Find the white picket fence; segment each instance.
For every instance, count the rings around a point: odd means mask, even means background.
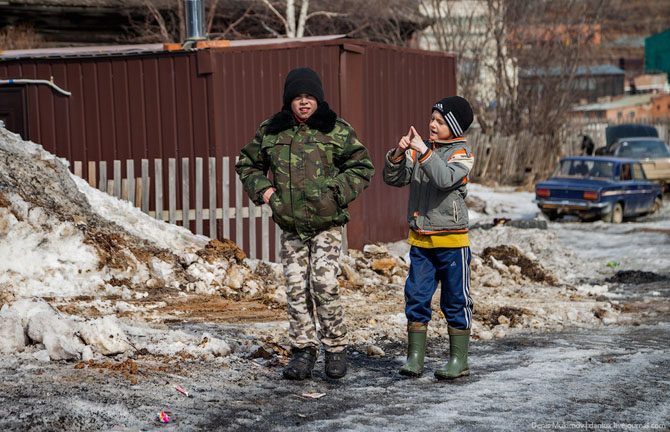
[[[153,159],[153,175],[150,175],[150,159],[141,159],[140,177],[135,177],[135,160],[125,161],[125,173],[122,172],[122,161],[114,160],[110,173],[106,161],[88,161],[86,179],[91,186],[116,197],[130,202],[152,217],[174,224],[179,223],[189,230],[194,222],[194,233],[204,235],[204,225],[208,224],[208,238],[217,239],[217,224],[221,224],[223,238],[231,239],[231,224],[235,223],[235,243],[241,247],[245,244],[244,234],[248,235],[248,256],[253,259],[258,258],[266,261],[270,261],[271,233],[271,225],[274,232],[274,260],[278,262],[281,231],[271,220],[271,209],[266,205],[258,206],[249,200],[243,200],[243,188],[229,157],[221,158],[220,181],[220,191],[217,187],[217,158],[207,158],[208,166],[205,173],[204,164],[205,158],[196,157],[193,168],[191,159],[182,157],[179,172],[176,158],[167,158],[167,198],[165,197],[164,172],[164,159]],[[75,174],[83,178],[83,162],[75,161],[72,165]],[[260,217],[260,255],[257,250],[257,221]],[[230,206],[231,196],[231,175],[234,176],[234,206]],[[194,203],[191,202],[191,176],[195,180]],[[209,200],[206,208],[203,202],[205,187],[207,187]],[[150,210],[150,199],[153,190],[154,210]],[[181,198],[177,197],[177,184],[181,184]],[[249,219],[248,227],[244,229],[244,218]],[[244,205],[243,201],[248,201],[248,206]],[[222,204],[219,208],[217,201]]]

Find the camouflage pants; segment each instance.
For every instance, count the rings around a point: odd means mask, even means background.
[[[316,236],[304,242],[295,234],[284,232],[282,236],[282,246],[281,257],[287,285],[287,297],[289,320],[289,336],[294,348],[319,347],[319,340],[327,351],[334,352],[342,351],[346,346],[346,329],[343,321],[344,315],[339,296],[339,285],[337,279],[339,271],[339,260],[342,242],[342,227],[335,227],[320,233]],[[317,318],[319,327],[317,339]]]

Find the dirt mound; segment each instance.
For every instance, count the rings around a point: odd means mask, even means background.
[[[490,327],[494,327],[500,324],[507,324],[511,327],[514,327],[523,323],[523,315],[531,315],[527,310],[519,308],[506,306],[501,306],[503,307],[491,308],[492,309],[476,307],[474,313],[475,318],[484,325]]]
[[[228,239],[219,240],[213,239],[204,248],[197,252],[198,255],[210,263],[215,262],[218,260],[228,260],[234,258],[239,263],[243,261],[246,257],[244,251],[238,247],[236,243]]]
[[[668,277],[651,272],[632,270],[620,270],[613,276],[605,280],[610,283],[631,284],[637,284],[650,283],[668,280]]]
[[[526,256],[520,250],[515,247],[506,245],[499,245],[485,248],[482,254],[482,258],[489,261],[493,258],[503,263],[507,266],[518,266],[521,270],[521,274],[530,279],[537,282],[544,282],[550,284],[554,284],[557,282],[555,277],[544,269],[540,264],[530,259]]]

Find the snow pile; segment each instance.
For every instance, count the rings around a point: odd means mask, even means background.
[[[68,172],[66,161],[56,158],[33,143],[21,141],[19,136],[0,128],[0,153],[6,156],[0,166],[0,256],[21,258],[0,260],[0,285],[3,295],[0,300],[36,296],[70,297],[87,295],[133,297],[136,292],[176,289],[205,294],[220,293],[227,296],[254,295],[257,286],[248,268],[240,263],[245,254],[232,242],[210,241],[207,237],[194,235],[186,229],[155,220],[129,204],[90,187],[86,182]]]
[[[92,358],[94,353],[109,355],[124,353],[132,348],[116,317],[109,316],[98,319],[86,321],[65,317],[43,300],[37,299],[22,299],[15,302],[10,306],[6,305],[0,310],[0,325],[9,329],[0,342],[0,352],[7,353],[23,351],[29,343],[38,346],[36,357],[53,360],[86,360]]]

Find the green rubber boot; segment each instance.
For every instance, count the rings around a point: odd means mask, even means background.
[[[406,363],[401,368],[398,372],[402,375],[414,377],[419,377],[423,372],[426,344],[427,324],[422,323],[410,322],[408,324],[408,351]]]
[[[439,380],[451,380],[462,376],[466,376],[470,374],[467,358],[470,334],[470,329],[462,330],[448,327],[450,345],[449,362],[443,367],[435,371],[434,375]]]

